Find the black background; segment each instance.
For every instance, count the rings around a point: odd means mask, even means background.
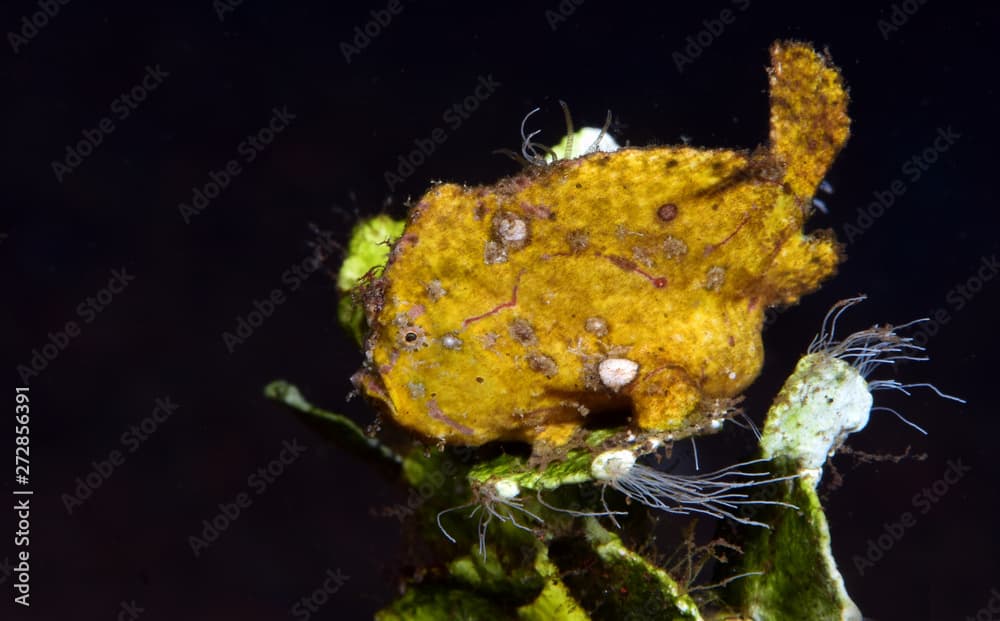
[[[330,447],[288,413],[262,399],[261,386],[277,376],[297,382],[309,398],[367,424],[372,416],[362,402],[343,402],[360,354],[336,325],[333,281],[318,272],[231,354],[220,337],[274,288],[282,288],[281,273],[311,254],[312,224],[343,240],[357,213],[404,213],[403,203],[437,180],[488,183],[517,169],[492,149],[519,147],[518,126],[527,110],[543,107],[533,119],[551,145],[562,133],[558,98],[568,101],[578,124],[600,125],[608,108],[615,113],[617,138],[630,142],[749,148],[767,139],[766,48],[777,38],[800,38],[828,48],[851,89],[852,139],[828,176],[836,191],[810,225],[843,231],[896,178],[907,190],[851,244],[839,275],[780,318],[764,335],[768,353],[764,375],[749,393],[747,409],[758,420],[833,301],[863,292],[871,299],[848,316],[849,328],[905,321],[946,308],[951,318],[929,342],[933,361],[899,370],[902,381],[929,381],[970,401],[962,407],[920,389],[910,399],[879,393],[877,403],[896,406],[931,433],[924,437],[883,411],[850,444],[861,451],[928,453],[926,461],[859,465],[844,455],[835,460],[847,479],[827,502],[834,546],[849,591],[867,617],[878,619],[955,619],[975,616],[998,587],[996,374],[998,282],[988,282],[960,311],[948,295],[1000,248],[997,240],[996,7],[934,0],[906,5],[914,14],[884,36],[877,20],[892,18],[892,2],[848,9],[828,4],[750,2],[745,11],[724,2],[665,6],[586,0],[553,30],[545,13],[559,4],[403,2],[403,10],[348,64],[340,47],[385,3],[327,6],[247,0],[220,21],[211,2],[163,3],[74,2],[66,5],[25,45],[2,52],[2,266],[15,276],[4,289],[2,309],[12,370],[72,319],[82,332],[32,381],[32,608],[15,610],[6,578],[0,617],[111,619],[125,600],[146,608],[141,618],[285,619],[293,602],[319,586],[328,567],[351,577],[315,618],[368,618],[395,595],[404,558],[398,520],[371,516],[371,509],[404,501],[406,491]],[[291,438],[309,448],[211,547],[194,559],[187,540]],[[296,120],[201,213],[185,225],[177,209],[237,152],[237,143],[266,124],[274,107],[286,106]],[[158,63],[170,76],[73,171],[58,183],[50,165],[109,113],[112,101]],[[60,499],[142,419],[164,395],[182,406],[71,515]],[[472,93],[480,75],[502,84],[406,181],[390,192],[382,175],[442,122],[443,111]],[[907,510],[917,522],[863,575],[853,559]],[[75,308],[106,285],[112,269],[124,268],[136,278],[89,324]],[[943,476],[951,459],[973,469],[924,515],[914,508],[913,496]],[[700,445],[704,463],[722,464],[749,453],[746,433],[732,430]],[[736,16],[681,72],[672,57],[726,7]],[[901,170],[947,127],[962,136],[915,181]],[[37,4],[19,0],[0,8],[2,30],[16,32]],[[3,534],[0,561],[13,552],[12,535]],[[6,389],[12,418],[16,371]]]

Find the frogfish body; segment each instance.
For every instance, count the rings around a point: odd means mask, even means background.
[[[416,203],[381,275],[366,286],[363,295],[370,332],[366,341],[366,366],[353,377],[355,384],[398,423],[424,436],[449,444],[478,445],[495,440],[517,440],[550,447],[564,446],[595,412],[629,408],[634,429],[677,438],[700,431],[717,415],[712,406],[735,398],[756,379],[764,359],[761,333],[765,311],[772,305],[793,303],[835,272],[841,253],[831,233],[803,234],[814,191],[849,135],[848,98],[837,70],[820,54],[804,43],[778,42],[770,49],[770,143],[751,152],[681,146],[628,148],[539,165],[490,186],[436,185]]]

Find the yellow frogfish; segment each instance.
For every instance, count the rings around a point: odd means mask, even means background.
[[[597,412],[630,411],[630,429],[674,440],[701,431],[716,419],[720,403],[731,402],[755,380],[763,364],[762,325],[767,308],[795,302],[835,272],[841,254],[831,232],[803,233],[815,190],[849,135],[848,98],[837,68],[804,42],[776,42],[771,49],[769,142],[751,151],[665,146],[631,147],[536,165],[490,186],[435,185],[412,207],[402,236],[395,242],[384,270],[361,289],[368,325],[364,367],[352,378],[356,386],[399,424],[441,444],[477,445],[496,440],[524,441],[548,450],[567,445]]]

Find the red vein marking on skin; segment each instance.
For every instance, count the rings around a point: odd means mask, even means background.
[[[780,252],[788,237],[783,237],[776,245],[774,249],[765,260],[763,264],[767,265],[761,274],[762,277],[768,274],[770,270],[774,265],[777,256]]]
[[[781,234],[781,237],[773,250],[764,262],[767,267],[764,270],[761,275],[763,276],[769,273],[770,270],[774,265],[777,256],[780,252],[784,245],[791,237],[794,233],[794,230],[787,231],[783,230]],[[793,225],[788,228],[791,229],[795,229],[799,227]]]
[[[743,219],[733,232],[730,233],[727,237],[717,244],[710,244],[704,248],[704,256],[708,255],[727,243],[746,225],[750,218],[750,214],[748,213],[744,215]]]
[[[651,381],[653,377],[659,373],[668,369],[672,369],[678,372],[686,380],[690,381],[690,375],[686,369],[682,365],[675,363],[668,363],[651,370],[642,375],[635,381],[635,385]]]
[[[626,271],[634,272],[642,276],[648,280],[657,288],[664,288],[667,284],[667,279],[664,277],[656,277],[644,271],[634,262],[624,257],[613,255],[602,255],[618,267]]]
[[[640,381],[650,380],[652,377],[660,372],[672,367],[676,367],[679,365],[671,364],[666,364],[653,369],[647,372],[643,376]]]
[[[434,399],[427,402],[428,413],[433,419],[441,421],[465,435],[474,435],[474,431],[470,428],[455,421],[443,413]]]
[[[551,209],[544,205],[536,205],[525,202],[521,202],[521,208],[524,213],[530,217],[536,219],[552,219],[553,215]]]
[[[493,315],[505,308],[509,308],[514,307],[517,303],[517,296],[520,278],[521,274],[519,274],[514,286],[511,298],[509,301],[500,304],[483,314],[467,318],[463,320],[463,328],[474,322]]]
[[[781,250],[788,239],[788,236],[783,236],[781,240],[777,243],[774,249],[766,260],[765,262],[769,264],[768,267],[770,267],[770,265],[775,259]]]

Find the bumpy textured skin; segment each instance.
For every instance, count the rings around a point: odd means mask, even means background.
[[[444,443],[475,445],[502,438],[560,447],[581,427],[587,413],[630,406],[638,429],[679,437],[702,430],[712,414],[709,403],[738,396],[758,375],[763,359],[761,333],[764,311],[771,305],[793,303],[834,272],[841,256],[831,234],[803,235],[813,192],[848,137],[847,97],[837,70],[807,44],[781,41],[772,47],[770,145],[748,152],[680,147],[631,148],[559,161],[480,188],[443,183],[429,190],[412,210],[404,234],[395,245],[383,275],[364,291],[368,316],[367,364],[353,379],[362,391],[402,425]],[[616,392],[601,383],[598,367],[608,357],[629,359],[639,364],[635,378]]]

